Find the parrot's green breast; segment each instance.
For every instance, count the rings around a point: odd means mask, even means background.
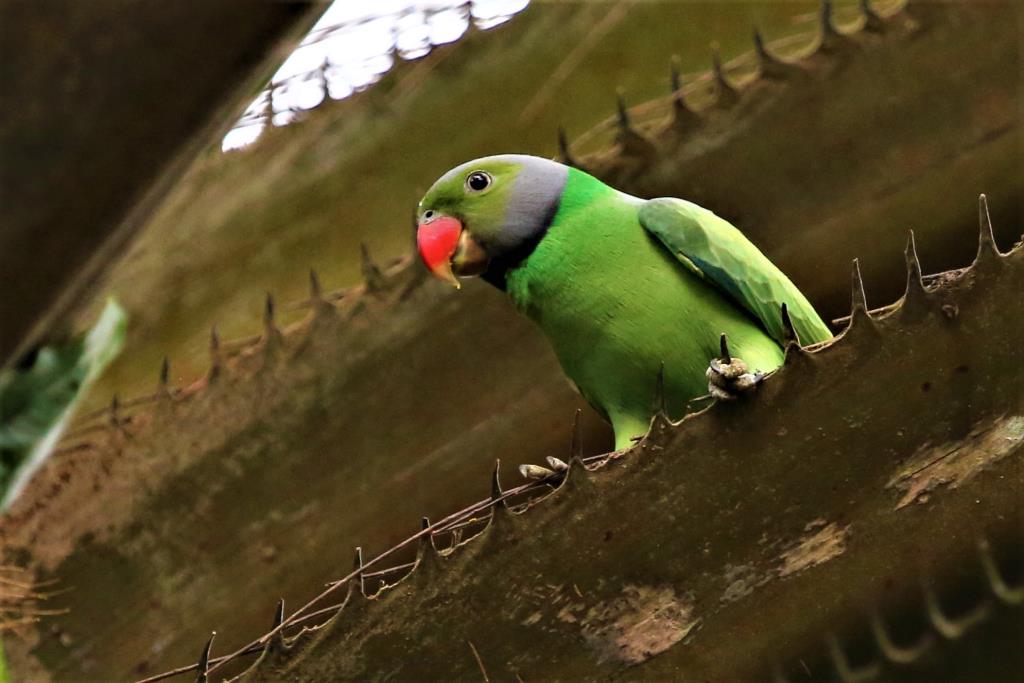
[[[537,322],[549,339],[562,366],[584,397],[613,423],[617,449],[629,446],[632,438],[646,433],[654,409],[658,372],[664,366],[666,398],[670,415],[679,416],[689,400],[707,393],[705,371],[711,358],[717,356],[720,334],[727,333],[732,352],[755,370],[768,371],[780,366],[784,351],[761,324],[723,291],[686,266],[641,224],[639,213],[644,201],[619,192],[583,173],[571,169],[556,215],[542,240],[520,266],[507,272],[506,288],[515,305]]]

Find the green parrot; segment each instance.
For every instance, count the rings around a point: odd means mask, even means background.
[[[422,260],[435,275],[459,287],[458,277],[478,276],[507,293],[516,307],[540,325],[568,377],[587,401],[613,425],[617,450],[625,448],[647,431],[656,409],[656,387],[660,381],[669,415],[681,415],[689,401],[710,391],[718,398],[733,398],[783,362],[784,325],[781,310],[784,303],[801,344],[830,340],[830,330],[794,284],[731,224],[704,208],[678,198],[641,199],[619,191],[584,172],[550,160],[524,155],[497,155],[464,163],[441,176],[423,197],[417,211],[417,243]],[[718,360],[723,333],[734,357]]]

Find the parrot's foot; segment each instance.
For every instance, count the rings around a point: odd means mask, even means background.
[[[728,350],[726,338],[723,333],[721,340],[722,357],[712,359],[706,372],[709,392],[711,396],[719,400],[728,401],[734,400],[743,395],[751,392],[763,381],[765,374],[759,371],[751,372],[745,362],[738,358],[732,357]]]
[[[549,467],[545,467],[533,464],[523,464],[519,466],[519,471],[522,477],[532,480],[554,479],[562,474],[568,469],[568,465],[563,461],[557,458],[549,456],[547,460]]]

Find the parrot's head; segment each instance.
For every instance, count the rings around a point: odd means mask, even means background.
[[[481,276],[499,287],[504,287],[504,273],[527,257],[542,238],[556,213],[569,173],[568,167],[550,160],[524,155],[498,155],[470,161],[449,171],[439,178],[420,201],[417,210],[417,244],[422,260],[434,275],[459,287],[458,277]]]

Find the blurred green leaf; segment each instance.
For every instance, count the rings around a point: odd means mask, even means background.
[[[4,491],[0,510],[4,510],[17,496],[31,475],[48,456],[59,438],[83,391],[119,353],[123,345],[127,324],[127,314],[115,300],[109,299],[97,322],[84,337],[44,346],[24,365],[0,371],[0,490]]]

